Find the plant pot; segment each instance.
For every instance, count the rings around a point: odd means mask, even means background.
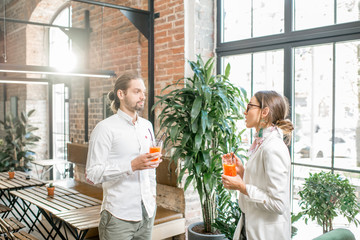
[[[227,240],[227,239],[224,234],[213,234],[215,235],[196,233],[198,232],[193,231],[193,228],[198,225],[203,225],[203,222],[197,222],[190,225],[189,224],[188,231],[188,240]]]
[[[47,188],[48,196],[54,196],[54,193],[55,187],[49,187]]]
[[[9,176],[9,179],[13,179],[15,175],[15,172],[8,172]]]

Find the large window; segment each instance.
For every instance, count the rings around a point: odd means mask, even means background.
[[[291,155],[293,168],[292,177],[292,210],[295,214],[300,210],[298,204],[298,192],[310,172],[329,171],[335,172],[347,177],[356,188],[357,193],[360,197],[360,119],[359,114],[360,102],[360,23],[359,19],[360,0],[354,0],[296,0],[274,1],[254,0],[250,1],[218,0],[218,41],[216,50],[218,59],[218,71],[223,71],[225,64],[231,63],[230,79],[237,85],[247,90],[249,96],[260,90],[275,90],[285,95],[291,104],[291,118],[295,126]],[[312,239],[322,233],[322,228],[314,222],[305,223],[300,221],[295,224],[300,230],[293,239]],[[360,230],[353,225],[348,225],[346,219],[335,218],[334,226],[348,228],[356,235],[360,235]],[[251,142],[251,135],[249,131],[244,138]]]
[[[52,84],[52,94],[53,110],[52,114],[53,128],[52,134],[53,140],[53,159],[60,160],[67,160],[67,144],[69,141],[69,87],[63,83]],[[49,31],[49,65],[63,71],[70,70],[76,66],[76,59],[72,51],[70,38],[59,28],[51,28]],[[58,13],[54,19],[53,24],[58,26],[71,27],[71,7],[69,6]],[[56,169],[54,169],[53,174],[54,178],[61,178],[66,176],[58,174],[67,172],[64,165],[56,165]]]

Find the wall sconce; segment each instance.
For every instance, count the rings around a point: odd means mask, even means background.
[[[41,74],[53,75],[70,76],[79,77],[110,78],[116,76],[116,75],[113,71],[107,70],[97,71],[83,70],[61,71],[53,67],[44,66],[26,65],[18,65],[5,63],[0,63],[0,72],[15,73]]]

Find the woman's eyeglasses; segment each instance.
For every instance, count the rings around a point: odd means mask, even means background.
[[[253,104],[249,103],[247,105],[246,112],[248,112],[251,108],[255,107],[259,107],[260,109],[260,106],[258,105]]]

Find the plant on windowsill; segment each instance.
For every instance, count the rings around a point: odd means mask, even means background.
[[[11,114],[7,115],[5,121],[0,121],[0,124],[3,125],[5,135],[2,143],[0,146],[0,172],[7,171],[11,168],[18,170],[25,171],[30,170],[30,163],[33,159],[34,152],[30,150],[30,147],[35,145],[35,143],[39,141],[40,137],[37,136],[33,133],[39,128],[31,126],[29,119],[33,114],[36,110],[32,110],[27,113],[22,111],[18,118],[14,118]]]
[[[15,173],[14,168],[10,168],[8,172],[9,178],[10,179],[14,179],[15,175]]]
[[[48,196],[53,197],[54,196],[55,186],[54,187],[53,183],[49,183],[47,187]]]
[[[203,221],[199,226],[203,226],[204,233],[215,233],[216,205],[216,189],[221,183],[222,166],[221,159],[222,154],[233,151],[241,142],[241,135],[243,131],[237,132],[236,121],[243,118],[242,113],[245,108],[246,101],[246,93],[244,89],[236,87],[229,81],[230,65],[226,67],[224,75],[214,75],[214,58],[209,59],[205,64],[200,56],[197,56],[197,61],[188,61],[194,76],[187,78],[183,78],[163,89],[162,96],[156,96],[160,100],[154,105],[153,109],[158,105],[164,107],[158,117],[160,122],[160,129],[168,134],[164,142],[166,146],[171,146],[174,151],[170,159],[178,166],[178,182],[187,174],[184,186],[184,192],[188,187],[192,182],[200,198]],[[165,94],[166,90],[170,93]]]
[[[340,175],[329,172],[326,173],[322,171],[319,173],[310,174],[309,178],[305,179],[304,187],[299,193],[300,199],[299,204],[302,210],[298,215],[304,217],[306,225],[309,219],[318,221],[316,222],[323,227],[323,233],[333,230],[333,221],[336,216],[341,215],[347,219],[349,223],[353,222],[357,227],[360,222],[356,217],[360,210],[360,205],[357,200],[355,193],[355,188],[350,184],[348,179],[341,177]]]

